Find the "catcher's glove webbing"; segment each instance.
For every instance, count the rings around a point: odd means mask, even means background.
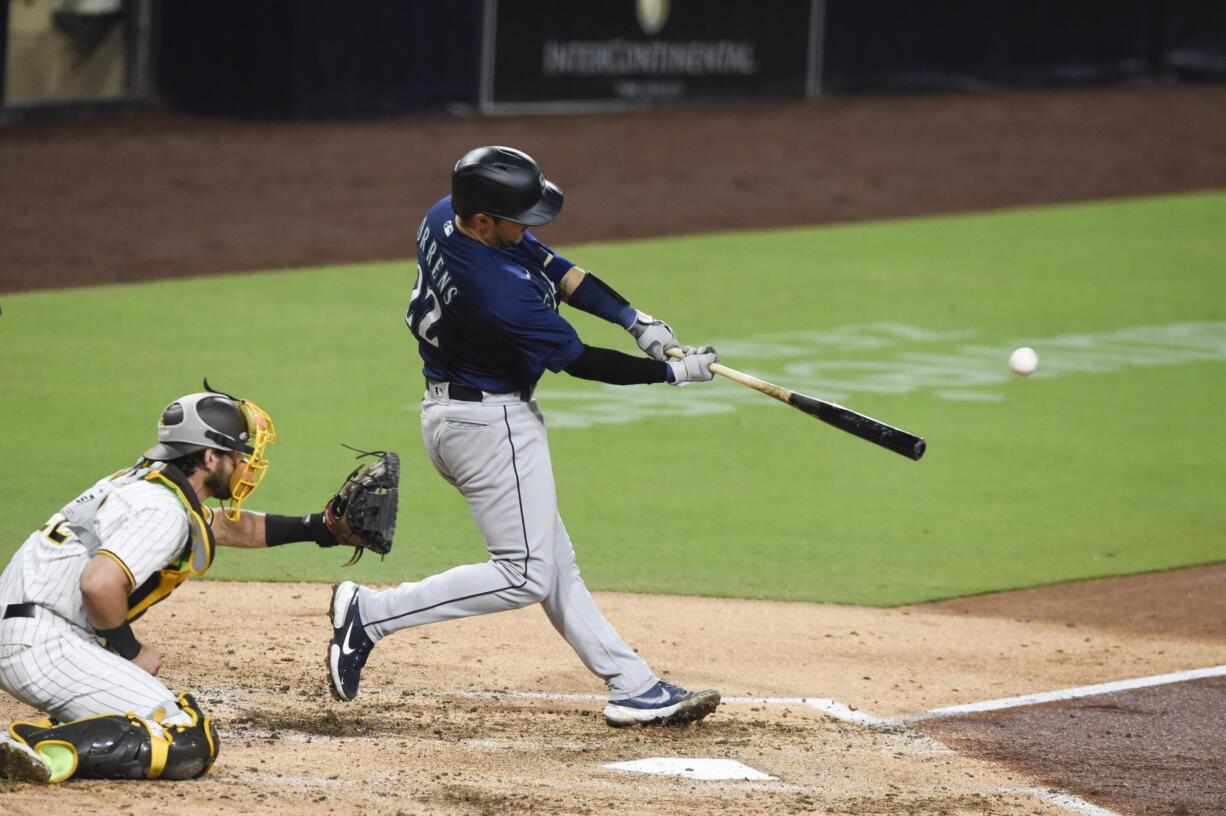
[[[377,451],[373,452],[361,452],[358,458],[374,457],[374,461],[363,464],[350,473],[336,494],[326,504],[323,521],[340,544],[354,547],[354,554],[344,566],[355,564],[368,549],[383,557],[391,550],[398,508],[399,458],[396,453]]]

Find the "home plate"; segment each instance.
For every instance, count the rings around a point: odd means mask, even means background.
[[[702,780],[741,780],[768,781],[776,778],[733,760],[723,759],[667,757],[658,757],[607,764],[602,767],[616,770],[679,777]]]

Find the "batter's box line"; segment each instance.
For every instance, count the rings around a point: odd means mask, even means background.
[[[1116,812],[1099,806],[1072,794],[1057,789],[1029,787],[1031,788],[997,788],[994,792],[1023,794],[1032,796],[1083,816],[1122,816]]]
[[[1143,688],[1209,678],[1226,676],[1226,665],[1217,666],[1069,688],[1058,690],[938,708],[920,714],[881,721],[886,724],[906,724],[959,715],[1007,709],[1082,698]]]
[[[896,725],[893,721],[881,719],[840,701],[829,698],[805,697],[730,696],[722,698],[722,703],[740,705],[793,705],[810,707],[836,719],[871,727],[890,727]],[[562,702],[605,702],[608,698],[604,695],[519,691],[478,691],[468,690],[428,691],[383,687],[369,691],[363,690],[363,694],[432,697],[493,700],[503,699],[536,700]]]
[[[920,734],[908,727],[907,718],[885,719],[876,717],[832,698],[802,697],[732,696],[723,698],[722,703],[738,705],[787,705],[811,707],[830,717],[892,734],[897,737],[924,739],[934,750],[956,753],[940,742]],[[563,702],[603,702],[608,698],[603,695],[516,691],[418,691],[405,689],[381,688],[372,691],[377,693],[430,697],[497,700],[503,699],[539,700]],[[1070,793],[1050,788],[995,788],[998,793],[1029,795],[1081,816],[1120,816],[1120,814],[1100,807]],[[1216,668],[1226,670],[1226,666]]]
[[[956,753],[940,742],[923,736],[907,726],[917,718],[881,719],[832,698],[808,697],[731,696],[723,699],[724,703],[736,705],[790,705],[811,707],[832,718],[887,732],[899,737],[923,738],[935,749]],[[503,690],[499,691],[481,691],[467,690],[433,691],[392,687],[380,687],[363,690],[365,696],[380,696],[444,698],[495,700],[511,699],[593,703],[608,700],[604,695]],[[1121,816],[1115,812],[1096,806],[1070,793],[1049,788],[999,788],[996,792],[1030,795],[1082,816]],[[1213,668],[1158,676],[1164,678],[1194,679],[1226,674],[1226,665]],[[274,692],[270,689],[226,687],[230,697],[242,697],[244,693]],[[1157,686],[1156,678],[1141,678],[1127,683]],[[1080,689],[1098,689],[1119,683],[1082,687]],[[1048,694],[1059,694],[1080,690],[1069,689],[1062,692],[1052,692]],[[1024,698],[1008,698],[1015,701]],[[1165,680],[1172,683],[1180,680]]]
[[[770,705],[801,705],[813,708],[833,718],[874,728],[889,729],[938,718],[1034,705],[1207,678],[1226,676],[1226,665],[1210,667],[1110,682],[932,709],[918,714],[889,718],[881,718],[833,698],[809,697],[732,696],[722,699],[726,704]],[[608,698],[604,695],[507,690],[495,691],[460,690],[432,691],[394,687],[363,689],[363,696],[384,696],[445,697],[467,699],[511,699],[565,702],[604,702]],[[209,692],[233,697],[238,689],[234,687],[217,687]],[[247,693],[275,690],[248,688]]]

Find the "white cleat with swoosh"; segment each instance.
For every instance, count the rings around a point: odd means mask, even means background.
[[[333,633],[327,657],[333,696],[340,701],[349,702],[357,696],[361,672],[375,643],[367,636],[361,618],[358,600],[359,587],[355,583],[346,581],[334,586],[329,612]]]

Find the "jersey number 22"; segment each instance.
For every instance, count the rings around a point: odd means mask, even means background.
[[[417,278],[412,291],[409,307],[406,313],[406,323],[419,337],[437,348],[439,344],[437,337],[431,336],[431,330],[435,323],[442,317],[442,306],[440,300],[427,283],[423,274],[420,264],[417,264]],[[414,326],[415,313],[426,312],[419,318]]]

